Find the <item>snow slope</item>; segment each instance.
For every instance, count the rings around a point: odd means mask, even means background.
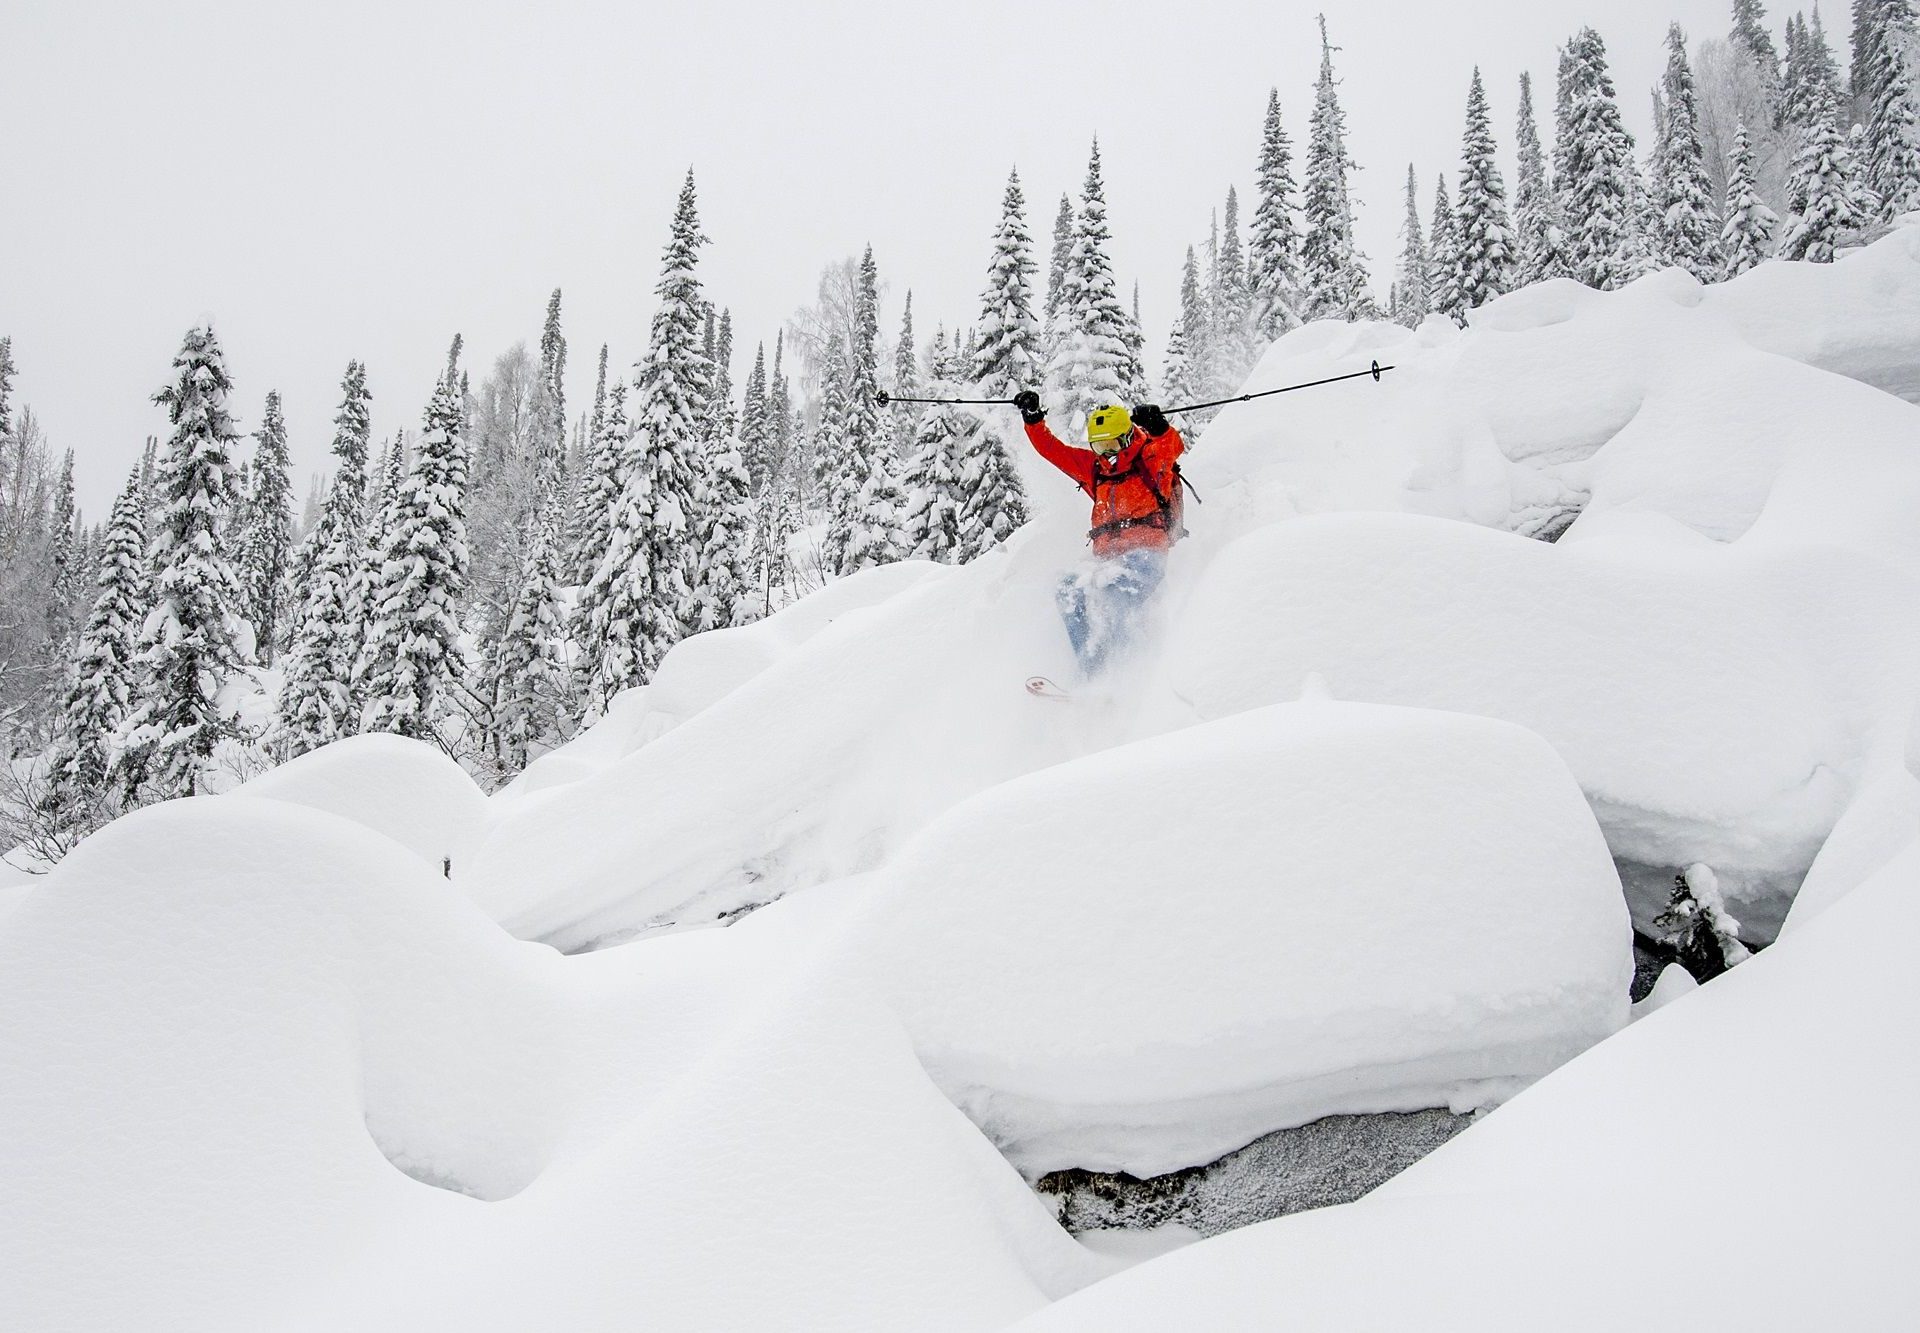
[[[1869,384],[1920,358],[1920,228],[1906,228],[1836,265],[1779,276],[1770,267],[1710,290],[1671,270],[1612,294],[1548,282],[1476,311],[1473,327],[1312,324],[1277,343],[1253,374],[1249,388],[1315,378],[1375,357],[1396,367],[1387,377],[1230,407],[1208,428],[1188,470],[1202,494],[1161,598],[1162,642],[1098,726],[1035,717],[1016,681],[1067,667],[1050,591],[1082,547],[1077,516],[1047,517],[971,567],[927,573],[898,595],[838,619],[765,669],[710,672],[740,683],[664,733],[500,819],[463,884],[515,933],[573,949],[725,913],[877,864],[941,811],[978,790],[1097,749],[1293,697],[1307,672],[1324,674],[1340,698],[1479,713],[1539,730],[1569,762],[1625,869],[1643,926],[1678,865],[1711,863],[1755,938],[1768,939],[1863,773],[1872,736],[1911,709],[1920,669],[1920,409]],[[1520,537],[1579,516],[1554,546]],[[696,638],[672,655],[711,659],[717,649]]]
[[[1905,1312],[1903,1232],[1889,1208],[1913,1186],[1914,1009],[1901,978],[1920,887],[1914,712],[1920,684],[1920,227],[1826,267],[1770,265],[1712,290],[1669,272],[1608,295],[1550,282],[1477,311],[1472,328],[1312,325],[1281,340],[1253,373],[1252,389],[1387,363],[1387,377],[1233,407],[1210,425],[1187,469],[1201,492],[1138,661],[1067,707],[1027,698],[1021,678],[1069,668],[1051,592],[1084,550],[1083,520],[1063,480],[1012,542],[963,568],[905,566],[851,578],[757,626],[689,640],[599,724],[489,799],[427,749],[375,736],[330,747],[223,797],[165,804],[111,825],[0,913],[0,1326],[28,1328],[827,1328],[1539,1326],[1543,1322],[1876,1327]],[[1489,1104],[1532,1085],[1366,1201],[1217,1238],[1101,1282],[1117,1262],[1066,1237],[1021,1177],[1054,1166],[1189,1167],[1267,1131],[1343,1110]],[[1709,864],[1757,943],[1788,922],[1776,946],[1694,992],[1672,984],[1624,1030],[1627,909],[1644,925],[1678,867]]]

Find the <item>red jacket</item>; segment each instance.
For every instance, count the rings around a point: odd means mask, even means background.
[[[1037,453],[1074,480],[1093,501],[1091,539],[1095,555],[1109,558],[1136,549],[1167,549],[1182,535],[1182,496],[1177,460],[1184,451],[1184,442],[1175,428],[1151,437],[1137,426],[1121,449],[1109,457],[1089,449],[1069,446],[1058,440],[1043,421],[1025,426],[1027,435]]]

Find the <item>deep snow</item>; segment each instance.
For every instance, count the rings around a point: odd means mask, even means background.
[[[1042,518],[969,567],[905,565],[849,578],[753,627],[690,639],[595,727],[490,799],[424,746],[373,736],[325,748],[228,796],[161,805],[98,833],[32,891],[0,894],[0,1326],[30,1328],[826,1328],[1539,1326],[1893,1324],[1905,1310],[1899,1200],[1920,1185],[1909,1138],[1917,1015],[1902,970],[1920,876],[1920,529],[1920,227],[1829,266],[1771,265],[1711,290],[1666,272],[1609,295],[1548,283],[1476,311],[1472,328],[1310,325],[1268,352],[1250,389],[1391,362],[1388,377],[1230,408],[1207,429],[1187,468],[1202,496],[1159,601],[1151,646],[1100,698],[1064,707],[1027,698],[1023,677],[1068,670],[1051,587],[1082,555],[1084,520],[1066,483],[1034,474]],[[1195,1166],[1267,1131],[1340,1111],[1493,1103],[1539,1080],[1367,1200],[1225,1235],[1097,1281],[1170,1237],[1073,1242],[1021,1178],[1052,1166]],[[1626,1024],[1627,908],[1644,930],[1677,869],[1710,865],[1754,943],[1778,944],[1699,989],[1669,978]]]

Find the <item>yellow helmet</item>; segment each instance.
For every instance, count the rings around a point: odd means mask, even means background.
[[[1117,452],[1132,432],[1133,422],[1127,410],[1119,404],[1109,404],[1092,410],[1087,419],[1086,426],[1089,443],[1094,450],[1103,454]]]

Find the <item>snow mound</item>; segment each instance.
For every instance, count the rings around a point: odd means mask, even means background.
[[[1333,1114],[1483,1106],[1625,1023],[1631,964],[1628,923],[1606,846],[1565,766],[1540,739],[1503,722],[1433,712],[1340,704],[1302,704],[1255,710],[1039,772],[972,799],[925,831],[888,865],[869,910],[849,930],[846,946],[897,1009],[934,1077],[1030,1177],[1065,1166],[1153,1175],[1212,1161],[1263,1133]]]
[[[1365,1199],[1232,1232],[1153,1260],[1098,1284],[1016,1326],[1023,1333],[1204,1328],[1211,1330],[1516,1330],[1638,1327],[1890,1328],[1903,1325],[1911,1287],[1906,1201],[1920,1185],[1920,1159],[1909,1121],[1920,1092],[1920,1014],[1912,1002],[1907,943],[1920,931],[1920,843],[1848,897],[1739,968],[1677,999],[1558,1070]]]
[[[75,851],[0,933],[0,1268],[0,1327],[73,1329],[610,1327],[645,1311],[668,1327],[994,1328],[1107,1270],[1073,1245],[1007,1164],[926,1079],[895,1019],[865,990],[794,967],[776,931],[707,933],[575,960],[505,937],[435,872],[370,830],[288,801],[218,799],[171,802],[120,821]]]
[[[393,735],[369,734],[341,740],[294,759],[236,789],[233,795],[284,801],[335,814],[396,840],[437,870],[463,866],[491,816],[487,800],[463,769],[439,750],[423,742]]]

